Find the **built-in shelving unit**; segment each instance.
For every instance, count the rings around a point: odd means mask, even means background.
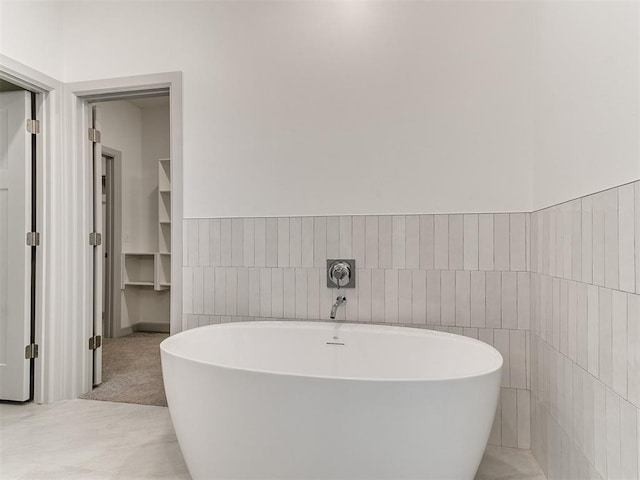
[[[130,252],[122,254],[122,287],[123,289],[129,286],[142,287],[155,287],[155,252]]]
[[[122,254],[122,289],[129,287],[151,287],[155,290],[165,290],[171,287],[171,190],[170,159],[158,159],[158,252],[128,252]]]
[[[156,260],[155,277],[155,286],[156,290],[159,290],[169,288],[171,285],[171,254],[168,252],[160,252],[156,254],[155,262]]]
[[[171,190],[170,159],[160,159],[158,163],[158,251],[161,253],[171,253]]]

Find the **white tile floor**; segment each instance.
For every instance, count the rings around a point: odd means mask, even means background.
[[[103,479],[191,479],[178,446],[167,408],[86,400],[72,400],[49,405],[28,405],[0,404],[0,478],[4,480],[13,479],[80,479],[84,480]],[[519,450],[489,446],[475,480],[546,480],[530,453]]]

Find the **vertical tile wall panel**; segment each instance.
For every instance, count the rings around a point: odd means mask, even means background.
[[[281,268],[290,267],[290,218],[277,218],[277,263],[276,265]]]
[[[238,316],[237,307],[237,302],[238,286],[237,282],[239,269],[233,268],[226,268],[225,271],[226,299],[225,314],[229,316]]]
[[[389,269],[393,268],[392,243],[392,216],[380,216],[378,219],[378,268]]]
[[[627,398],[627,380],[628,376],[627,367],[627,325],[628,321],[627,308],[627,294],[619,291],[613,291],[612,300],[612,341],[611,345],[612,355],[612,387],[615,392],[623,398]]]
[[[405,240],[405,265],[407,269],[420,269],[420,217],[416,215],[411,215],[406,217],[405,232],[406,237]]]
[[[249,268],[240,268],[237,273],[237,316],[248,317],[249,315]],[[211,292],[210,297],[213,297],[213,292]]]
[[[449,215],[449,228],[448,249],[449,263],[447,268],[451,270],[462,270],[464,267],[464,261],[463,256],[464,252],[463,237],[464,232],[463,223],[463,215],[456,214],[458,215]]]
[[[513,271],[526,271],[527,266],[526,257],[526,219],[529,215],[522,213],[509,214],[509,241],[510,269]]]
[[[378,217],[374,216],[367,216],[365,219],[365,264],[366,268],[379,268],[379,263],[378,248],[379,250],[378,232],[379,226]],[[316,261],[316,266],[322,266],[317,263]]]
[[[640,295],[629,295],[627,297],[627,360],[628,382],[628,399],[635,407],[640,408]]]
[[[444,270],[448,269],[449,261],[449,215],[434,215],[434,268],[437,269]]]
[[[427,278],[427,325],[441,325],[441,278],[440,271],[434,270],[427,270],[426,274]]]
[[[299,217],[291,217],[289,223],[289,267],[302,267],[302,219]]]
[[[372,321],[373,317],[372,312],[372,273],[371,269],[358,269],[359,297],[358,312],[359,321]]]
[[[509,225],[510,221],[509,214],[496,214],[494,217],[494,240],[493,244],[494,252],[494,268],[497,270],[505,271],[510,269],[509,261],[510,253],[510,236]]]
[[[500,272],[486,272],[485,278],[486,286],[486,327],[500,328],[502,320],[501,308],[502,304],[501,294],[502,286],[502,276]]]
[[[578,281],[582,280],[582,223],[581,200],[579,199],[570,202],[571,218],[571,264],[572,266],[571,279]]]
[[[582,268],[581,266],[582,280],[585,283],[593,283],[593,225],[592,202],[592,196],[581,198],[581,248]]]
[[[255,218],[244,218],[242,227],[243,237],[242,254],[243,262],[243,266],[248,267],[253,267],[255,264]]]
[[[266,218],[254,218],[254,263],[255,267],[266,267]]]
[[[215,281],[214,268],[208,267],[203,269],[204,271],[203,286],[204,304],[203,309],[205,314],[211,315],[215,313],[215,307],[214,303],[215,299]]]
[[[384,322],[385,313],[385,271],[378,269],[371,269],[371,320],[376,323],[380,322]]]
[[[249,315],[252,317],[258,317],[260,314],[260,271],[259,267],[254,269],[249,269]]]
[[[479,270],[479,218],[477,214],[465,214],[463,217],[463,259],[464,263],[463,266],[464,270]]]
[[[619,289],[628,292],[635,292],[635,224],[634,220],[635,208],[634,184],[628,184],[618,189],[618,253]]]
[[[243,220],[241,219],[235,218],[230,220],[231,224],[231,237],[228,241],[230,242],[231,259],[225,262],[225,266],[232,266],[237,267],[243,265]]]
[[[284,312],[284,300],[285,296],[284,287],[284,269],[277,269],[270,269],[271,273],[271,315],[276,318],[281,317],[285,317]],[[287,292],[288,298],[290,301],[292,292]],[[291,313],[290,309],[288,313]]]
[[[613,189],[603,192],[604,204],[605,242],[605,286],[614,289],[618,289],[619,285],[619,239],[618,230],[619,226],[618,221],[618,189]]]
[[[187,259],[186,266],[198,266],[198,255],[199,251],[198,244],[199,239],[198,236],[198,220],[187,220],[186,222],[187,240],[186,244],[187,250],[186,255],[183,257]]]
[[[406,218],[403,216],[392,216],[392,268],[397,269],[402,269],[406,268]]]
[[[491,214],[480,214],[478,218],[478,245],[479,267],[480,270],[494,270],[494,216]]]
[[[294,295],[295,303],[295,308],[293,318],[304,319],[308,318],[307,313],[308,315],[307,304],[308,304],[307,297],[308,288],[307,279],[307,269],[297,268],[295,270],[295,291]]]
[[[435,239],[434,234],[434,215],[419,215],[419,233],[420,237],[419,244],[420,269],[429,270],[435,268],[434,263],[434,251],[435,247],[434,243]]]
[[[455,278],[455,322],[456,326],[468,327],[471,326],[471,318],[470,279],[470,272],[466,271],[457,271]]]
[[[640,294],[640,181],[634,183],[634,193],[635,201],[634,214],[635,232],[634,236],[635,250],[635,283],[636,287],[635,292]]]
[[[314,251],[314,266],[318,268],[326,268],[326,259],[328,259],[326,247],[327,241],[327,221],[326,217],[314,217],[313,221],[314,241],[313,245]]]
[[[592,281],[594,285],[605,286],[605,205],[603,192],[592,196],[591,204],[592,206],[592,262],[593,276]]]
[[[265,259],[266,257],[265,266],[268,267],[277,267],[278,265],[279,242],[278,241],[278,218],[267,218],[265,221]]]
[[[322,276],[322,271],[319,269],[307,269],[307,311],[309,319],[320,319],[320,313],[319,306],[320,304],[320,288]]]
[[[303,217],[301,221],[301,267],[310,268],[314,267],[314,217]],[[364,254],[362,251],[359,261],[363,258]],[[362,241],[365,241],[363,236],[364,232],[362,230]]]
[[[413,324],[412,305],[412,295],[413,291],[412,284],[412,272],[409,270],[398,270],[398,323],[405,325]]]
[[[423,270],[411,270],[412,282],[411,323],[414,325],[427,325],[427,283],[426,272]]]
[[[297,281],[295,268],[286,268],[281,270],[282,274],[282,306],[281,310],[283,318],[295,318],[296,312],[296,281]],[[278,318],[278,316],[272,312],[271,316]]]
[[[210,234],[209,229],[210,223],[208,219],[197,219],[198,227],[198,258],[197,265],[201,267],[210,266],[210,259],[209,238]]]
[[[621,468],[620,466],[621,478],[632,480],[638,480],[639,476],[639,464],[638,459],[639,455],[638,430],[638,422],[639,418],[637,409],[631,404],[623,400],[620,400],[620,445],[621,449],[620,456]]]
[[[441,324],[451,326],[455,325],[455,283],[456,277],[454,271],[443,270],[440,275],[441,289]]]
[[[326,240],[327,244],[326,249],[327,258],[340,258],[340,229],[339,227],[340,217],[333,216],[327,217],[327,221]]]
[[[470,271],[470,325],[476,327],[486,327],[486,291],[485,272],[479,271]]]
[[[548,478],[591,478],[614,479],[638,479],[638,408],[640,401],[640,297],[632,292],[638,289],[636,275],[638,259],[636,252],[637,193],[639,181],[546,209],[532,214],[532,269],[542,264],[540,283],[532,273],[531,296],[532,373],[531,378],[531,446]],[[544,240],[548,234],[549,241],[536,242],[536,230],[541,216]],[[553,454],[559,446],[561,454]]]
[[[345,258],[349,259],[353,257],[353,245],[352,240],[353,236],[352,223],[352,217],[348,216],[339,216],[339,247],[338,258]]]

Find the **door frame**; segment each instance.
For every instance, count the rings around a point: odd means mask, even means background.
[[[107,229],[103,234],[105,246],[110,246],[109,253],[111,257],[105,275],[105,284],[108,284],[112,301],[105,296],[104,300],[108,307],[104,313],[108,313],[105,324],[104,336],[108,338],[115,338],[131,332],[130,328],[123,330],[121,326],[121,283],[120,278],[122,255],[122,158],[122,152],[103,145],[102,150],[103,157],[109,158],[106,165],[107,177],[107,190],[111,195],[107,197],[107,215],[105,219]]]
[[[26,89],[36,94],[36,117],[40,122],[40,134],[36,136],[36,171],[34,188],[36,195],[36,227],[41,236],[41,244],[36,249],[35,292],[35,332],[31,332],[39,349],[38,358],[34,360],[33,388],[34,401],[38,403],[48,403],[57,398],[65,398],[59,394],[64,388],[59,381],[65,376],[61,370],[65,368],[60,337],[62,330],[57,320],[65,317],[60,314],[65,306],[60,301],[60,295],[64,288],[59,281],[58,267],[64,263],[55,250],[56,244],[64,238],[64,231],[59,224],[61,215],[59,208],[64,191],[62,185],[53,181],[59,175],[62,168],[61,164],[60,119],[62,83],[7,56],[0,54],[0,78]]]
[[[64,113],[67,118],[65,144],[69,146],[69,154],[76,166],[74,186],[79,202],[73,209],[80,229],[74,240],[78,250],[78,267],[82,272],[81,277],[91,280],[93,253],[86,239],[92,223],[92,194],[93,182],[90,174],[91,154],[86,134],[90,120],[87,107],[92,103],[108,100],[125,100],[129,98],[168,92],[170,100],[170,135],[172,191],[171,217],[178,220],[172,225],[171,241],[172,245],[171,267],[172,271],[170,333],[174,334],[182,330],[182,317],[183,193],[182,124],[182,72],[168,72],[155,74],[78,82],[65,85]],[[82,381],[79,394],[91,391],[93,367],[91,351],[86,346],[86,340],[93,335],[92,300],[92,281],[87,281],[79,290],[77,307],[83,313],[79,320],[82,324],[81,331],[83,335],[77,357],[81,364]]]

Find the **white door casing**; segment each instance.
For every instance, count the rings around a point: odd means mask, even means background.
[[[93,336],[102,338],[103,332],[103,260],[104,256],[103,241],[94,246],[93,259]],[[93,174],[93,232],[97,233],[104,239],[102,211],[102,145],[99,136],[93,142],[92,170]],[[102,383],[102,348],[98,347],[93,352],[93,386]],[[100,121],[99,110],[97,106],[92,106],[92,126],[95,130],[100,131]]]
[[[30,93],[26,91],[0,92],[0,400],[24,401],[30,398],[30,361],[25,358],[25,348],[30,342],[31,247],[26,246],[26,233],[31,228],[31,134],[26,131],[26,121],[30,116]]]

